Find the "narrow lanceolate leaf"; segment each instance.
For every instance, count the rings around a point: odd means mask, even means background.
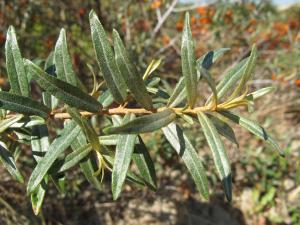
[[[83,132],[85,133],[86,137],[91,144],[92,148],[98,152],[100,152],[101,147],[100,144],[98,136],[96,132],[92,126],[91,126],[86,118],[81,116],[77,109],[71,107],[67,107],[67,111],[78,125],[81,127]]]
[[[49,142],[49,137],[48,130],[46,125],[37,125],[32,128],[31,140],[31,144],[33,155],[36,161],[39,162],[47,151],[48,151],[50,143]],[[46,192],[48,181],[48,176],[46,175],[43,180],[38,186],[36,190],[31,194],[31,201],[33,210],[36,216],[37,215],[38,215],[41,209],[44,199]]]
[[[241,80],[238,86],[233,93],[231,97],[232,98],[238,96],[245,86],[248,80],[251,78],[253,71],[254,70],[257,57],[257,48],[255,44],[252,47],[251,53],[248,60],[247,61],[246,67],[243,73],[242,79]]]
[[[185,79],[185,86],[187,94],[188,104],[192,109],[196,101],[197,95],[197,77],[196,64],[195,49],[192,36],[191,29],[190,31],[189,13],[186,13],[183,33],[182,40],[181,52],[182,70],[183,75]]]
[[[200,67],[199,69],[202,77],[203,77],[208,84],[211,89],[213,93],[213,104],[217,105],[218,99],[217,95],[217,91],[214,79],[211,76],[208,70],[203,67]]]
[[[239,146],[238,142],[237,142],[235,134],[233,130],[227,123],[216,116],[212,115],[208,114],[210,115],[207,115],[212,122],[214,126],[215,126],[219,134],[221,135],[230,141],[238,146]]]
[[[266,142],[279,152],[281,156],[284,156],[284,153],[275,140],[270,136],[268,134],[262,127],[255,122],[251,120],[236,114],[234,114],[228,111],[220,111],[219,113],[232,121],[237,124],[238,124],[246,129],[250,132]]]
[[[68,51],[65,29],[61,29],[60,34],[55,46],[54,58],[56,69],[57,77],[62,80],[73,85],[73,86],[77,86],[77,82],[74,71],[72,67],[72,61]]]
[[[47,118],[50,113],[50,109],[44,105],[36,101],[35,101],[28,97],[21,96],[14,94],[6,92],[0,91],[0,108],[23,114],[32,115],[36,115],[45,118]]]
[[[185,134],[183,132],[179,126],[174,123],[172,123],[162,129],[163,132],[166,138],[181,158],[189,171],[195,183],[198,190],[204,198],[208,199],[209,195],[207,178],[202,164],[200,159],[196,151]]]
[[[204,55],[200,57],[197,61],[198,66],[199,65],[202,65],[203,68],[209,69],[212,65],[214,63],[226,52],[230,50],[230,48],[222,48],[212,51],[210,51]]]
[[[248,94],[246,97],[248,100],[252,101],[257,99],[275,90],[275,87],[266,87],[264,88],[263,88]]]
[[[97,190],[101,190],[102,186],[100,180],[95,176],[94,175],[97,169],[94,161],[91,154],[89,154],[91,155],[79,163],[80,167],[85,177]],[[73,142],[71,145],[73,152],[75,152],[82,147],[87,144],[86,138],[83,132],[81,131],[77,137]]]
[[[91,11],[89,17],[90,21],[91,33],[92,39],[97,60],[100,68],[102,72],[108,88],[112,94],[115,100],[119,103],[123,103],[127,95],[126,90],[126,84],[118,70],[114,57],[114,54],[109,41],[106,35],[105,31],[96,14],[94,11]]]
[[[217,88],[218,95],[218,99],[220,99],[226,95],[229,91],[232,91],[237,84],[240,79],[242,78],[243,72],[246,66],[247,61],[248,57],[237,64],[227,72],[226,73],[222,79],[218,84],[216,88]],[[208,99],[206,103],[206,104],[210,102],[212,99],[213,95],[211,95]]]
[[[148,67],[147,68],[143,76],[143,80],[145,80],[160,66],[162,62],[162,59],[161,58],[157,60],[152,60]]]
[[[54,96],[63,101],[70,106],[75,107],[79,109],[86,110],[92,112],[97,112],[101,111],[102,105],[95,99],[91,96],[83,92],[78,88],[72,85],[67,83],[47,74],[40,68],[29,60],[26,60],[26,64],[28,65],[33,76],[41,88],[42,88]]]
[[[131,61],[129,57],[122,41],[117,31],[115,30],[114,29],[113,34],[115,57],[116,63],[120,73],[122,76],[127,86],[132,93],[137,102],[143,107],[149,111],[152,107],[152,100],[150,96],[147,92],[147,90],[144,82],[141,76],[139,75],[137,70],[135,66]]]
[[[11,92],[18,95],[29,96],[29,85],[23,61],[18,45],[15,32],[14,27],[10,26],[8,30],[7,35],[5,46],[6,66],[9,80],[11,88]]]
[[[119,135],[119,136],[116,147],[115,159],[114,161],[112,175],[112,189],[113,199],[117,199],[121,192],[126,176],[134,149],[135,142],[137,135],[133,134],[126,134],[122,135]],[[123,121],[129,121],[133,119],[134,118],[134,114],[129,114],[127,115],[126,115]]]
[[[9,151],[4,143],[0,142],[0,161],[1,161],[3,165],[12,176],[13,178],[22,183],[24,182],[23,176],[22,175],[16,166],[16,164],[13,157],[12,153]]]
[[[56,138],[50,146],[49,149],[43,158],[39,161],[37,165],[33,171],[28,182],[27,191],[28,193],[32,193],[37,187],[41,182],[48,171],[55,161],[59,156],[61,154],[67,149],[78,135],[80,131],[80,127],[74,122],[75,123],[70,123],[69,126],[65,127],[63,131],[60,136]]]
[[[226,197],[230,202],[232,194],[231,181],[231,174],[230,163],[223,143],[215,127],[208,117],[207,117],[205,113],[199,112],[198,114],[198,118],[204,133],[205,137],[212,152],[213,158],[219,175],[223,185]]]
[[[145,144],[140,136],[138,136],[138,144],[135,145],[135,149],[132,158],[137,167],[142,178],[145,182],[151,189],[156,190],[157,186],[156,179],[156,174],[153,161],[152,160],[147,148]]]
[[[78,164],[89,155],[89,154],[92,150],[92,148],[91,144],[85,144],[74,151],[68,155],[66,157],[63,164],[59,170],[59,172],[63,172],[73,167]]]
[[[186,97],[185,84],[184,77],[181,77],[177,84],[176,84],[175,88],[168,101],[167,106],[174,107],[175,107],[181,104]]]
[[[173,110],[169,109],[167,109],[161,112],[139,117],[129,122],[125,123],[120,126],[116,127],[109,127],[104,129],[104,133],[111,134],[135,134],[151,132],[161,128],[167,125],[176,119],[176,115]]]
[[[10,127],[24,117],[22,116],[24,115],[15,115],[17,116],[13,116],[13,117],[1,120],[0,121],[0,133],[1,133],[6,130],[6,129]]]

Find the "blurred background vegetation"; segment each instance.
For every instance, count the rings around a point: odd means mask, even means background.
[[[0,84],[3,89],[9,89],[6,77],[4,50],[6,34],[9,25],[15,26],[21,51],[24,57],[41,61],[45,60],[54,47],[59,31],[62,27],[66,28],[70,51],[75,69],[79,78],[90,91],[93,79],[86,63],[91,64],[96,72],[100,75],[93,52],[88,21],[88,14],[91,9],[95,10],[106,30],[111,31],[113,27],[118,30],[135,60],[141,75],[153,59],[162,59],[162,64],[156,73],[167,82],[162,83],[167,91],[172,89],[181,75],[180,48],[183,17],[186,10],[190,10],[192,27],[198,58],[210,50],[225,47],[231,48],[212,69],[212,73],[218,81],[225,70],[249,54],[249,47],[256,42],[259,49],[259,58],[254,80],[250,86],[254,90],[260,87],[271,86],[275,87],[275,91],[257,102],[252,117],[264,125],[277,140],[287,153],[286,158],[281,158],[256,139],[236,127],[236,135],[239,142],[239,148],[225,140],[232,164],[234,197],[232,204],[225,201],[214,169],[207,167],[212,196],[209,202],[203,200],[195,190],[193,183],[166,141],[159,133],[144,135],[158,171],[159,190],[155,193],[149,190],[126,186],[121,198],[116,202],[112,201],[109,185],[109,177],[106,177],[104,189],[100,192],[92,189],[75,169],[68,176],[67,194],[59,193],[52,187],[45,201],[43,213],[40,217],[34,217],[24,186],[17,184],[0,166],[0,224],[205,224],[251,224],[255,225],[276,224],[300,224],[300,100],[299,96],[300,82],[300,6],[278,7],[267,1],[217,2],[205,5],[201,2],[185,4],[175,0],[71,0],[56,1],[44,0],[0,0]],[[208,149],[198,127],[186,125],[187,132],[194,137],[193,141],[206,165],[213,165]],[[31,164],[26,157],[20,157],[22,169],[29,172]],[[200,84],[199,91],[204,96],[209,95],[209,87]]]

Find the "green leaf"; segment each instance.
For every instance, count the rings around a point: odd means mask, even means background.
[[[254,70],[257,57],[257,48],[255,44],[252,47],[251,53],[249,58],[247,61],[246,67],[243,73],[242,79],[241,80],[239,84],[231,96],[230,99],[232,99],[239,95],[242,90],[245,86],[247,82],[251,78],[253,71]]]
[[[110,90],[107,90],[100,94],[99,98],[98,96],[98,100],[103,106],[103,108],[106,108],[111,105],[114,101],[114,100],[110,92],[108,91]]]
[[[74,151],[66,156],[66,157],[63,164],[59,170],[59,172],[63,172],[73,167],[79,163],[85,158],[87,157],[92,150],[92,148],[91,144],[86,144],[78,148]]]
[[[197,86],[198,82],[197,81],[196,60],[195,53],[195,49],[192,36],[192,33],[190,29],[189,13],[187,12],[185,16],[185,19],[183,32],[182,39],[181,54],[182,68],[182,72],[184,77],[186,93],[187,93],[188,105],[189,103],[190,108],[193,108],[195,104],[197,97]]]
[[[22,116],[24,115],[15,115],[17,116],[13,116],[13,117],[1,120],[0,121],[0,133],[1,133],[6,130],[6,129],[10,127],[24,117]]]
[[[110,127],[103,129],[104,133],[111,134],[135,134],[151,132],[161,128],[167,125],[176,119],[176,115],[173,110],[169,109],[167,109],[161,112],[139,117],[129,122],[125,123],[120,126],[114,127]]]
[[[9,150],[8,150],[6,145],[2,142],[0,142],[0,161],[1,161],[3,165],[12,176],[15,179],[21,183],[25,182],[24,181],[24,179],[22,175],[16,166],[16,164],[14,160],[13,156]]]
[[[86,110],[92,112],[98,112],[102,110],[102,105],[95,99],[89,95],[83,92],[78,88],[72,85],[58,79],[46,73],[32,62],[26,59],[26,64],[29,66],[30,70],[33,74],[34,79],[36,80],[40,87],[59,99],[63,101],[70,106],[75,107],[79,109]]]
[[[135,142],[137,135],[133,134],[127,134],[123,135],[119,135],[119,136],[116,147],[115,159],[114,161],[112,175],[112,189],[113,199],[116,200],[120,194],[123,186],[130,163],[132,155],[134,150]],[[123,122],[125,123],[134,119],[134,114],[127,114],[124,118]]]
[[[230,163],[223,143],[215,127],[208,117],[207,117],[205,113],[201,112],[200,111],[197,115],[205,136],[205,137],[212,152],[213,158],[220,178],[222,182],[227,200],[231,201],[232,195],[231,178],[231,174]]]
[[[11,88],[11,92],[18,95],[29,96],[29,84],[26,73],[22,58],[17,41],[14,27],[10,26],[7,33],[6,41],[5,46],[6,66],[9,80]]]
[[[163,132],[166,138],[177,153],[181,157],[183,161],[190,173],[195,183],[198,190],[206,200],[209,197],[208,184],[204,169],[200,159],[196,151],[192,145],[187,137],[176,123],[172,123],[162,129]]]
[[[50,113],[50,109],[44,105],[36,101],[35,101],[28,97],[21,96],[6,92],[2,91],[0,91],[0,108],[23,114],[30,115],[37,115],[41,117],[46,118],[48,117]]]
[[[127,95],[126,90],[126,84],[118,70],[114,57],[113,51],[104,29],[97,16],[95,12],[92,10],[89,15],[90,24],[91,30],[91,34],[95,52],[97,60],[107,86],[115,100],[119,103],[123,103],[125,100]]]
[[[85,133],[86,137],[91,144],[92,148],[98,152],[102,151],[101,150],[101,148],[98,136],[96,132],[92,126],[89,123],[85,117],[81,116],[81,115],[75,108],[67,107],[67,111],[78,125],[81,127],[83,132]]]
[[[32,126],[31,142],[31,146],[34,158],[38,162],[40,161],[49,148],[49,136],[47,127],[44,123],[44,125],[37,125],[33,127]],[[31,201],[33,210],[36,216],[37,215],[38,215],[41,209],[44,199],[46,192],[48,181],[48,176],[45,176],[42,182],[38,186],[36,190],[31,194]]]
[[[214,79],[211,76],[208,70],[204,68],[200,67],[199,70],[201,74],[201,75],[206,81],[211,89],[213,93],[213,104],[217,105],[218,99],[217,95],[217,91]]]
[[[77,82],[74,71],[72,67],[72,61],[68,51],[65,28],[64,30],[63,27],[60,32],[60,34],[55,46],[54,58],[56,69],[57,77],[63,81],[69,83],[74,86],[77,86]]]
[[[237,124],[238,124],[246,129],[250,132],[266,142],[279,152],[281,156],[284,156],[285,155],[281,148],[280,148],[275,140],[270,136],[268,134],[262,127],[255,122],[239,115],[231,113],[232,112],[226,111],[219,111],[219,113],[233,122]]]
[[[217,130],[219,134],[226,138],[230,141],[238,146],[239,146],[238,142],[237,142],[235,134],[233,130],[226,122],[215,116],[209,114],[207,115]]]
[[[210,51],[204,55],[202,56],[196,61],[197,65],[201,65],[203,68],[208,69],[212,66],[212,64],[216,62],[224,53],[230,50],[230,48],[222,48],[212,51]]]
[[[135,149],[132,158],[137,167],[142,178],[145,182],[151,189],[156,190],[157,188],[156,178],[156,174],[154,166],[154,164],[149,153],[145,144],[140,136],[138,136],[138,141],[139,143],[135,145]]]
[[[57,158],[68,148],[80,132],[80,127],[75,123],[70,123],[69,126],[65,127],[63,131],[60,136],[56,138],[50,146],[44,157],[39,161],[37,165],[34,169],[32,173],[28,182],[27,191],[28,193],[32,193],[37,187],[41,182],[48,171]]]
[[[88,181],[90,183],[98,190],[101,190],[102,186],[101,183],[95,175],[94,177],[95,172],[97,169],[94,162],[92,155],[91,153],[90,156],[79,164],[82,171],[85,177]],[[72,150],[75,151],[80,148],[87,144],[86,139],[86,138],[83,132],[81,131],[78,136],[73,142],[71,145]]]
[[[168,101],[167,106],[171,107],[175,107],[181,104],[186,97],[185,84],[184,77],[181,77],[177,84],[176,85],[174,90]]]
[[[218,95],[218,99],[220,99],[224,96],[235,87],[237,83],[241,78],[243,74],[243,72],[246,66],[247,60],[249,58],[245,58],[247,59],[244,59],[229,70],[218,84],[216,88],[217,88]],[[207,105],[211,100],[213,95],[211,95],[206,102]]]
[[[150,96],[147,92],[146,86],[141,76],[139,75],[137,70],[135,66],[131,61],[129,57],[122,41],[117,31],[113,30],[114,49],[115,53],[115,57],[116,63],[120,73],[122,76],[127,86],[132,93],[137,102],[143,107],[148,110],[152,110],[152,100]]]
[[[263,88],[248,94],[246,98],[251,101],[255,100],[275,90],[275,87],[267,87]]]

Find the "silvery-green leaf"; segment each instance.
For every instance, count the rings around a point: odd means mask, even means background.
[[[22,175],[18,169],[14,160],[12,153],[8,150],[6,144],[2,142],[0,142],[0,161],[1,161],[3,165],[12,176],[15,179],[21,183],[25,182],[24,181],[24,179]]]
[[[89,155],[89,154],[92,150],[92,148],[91,144],[86,144],[82,146],[81,146],[71,153],[67,155],[62,166],[59,170],[59,172],[63,172],[73,167],[78,164]]]
[[[72,61],[68,51],[65,28],[64,30],[63,27],[60,32],[59,37],[56,43],[55,47],[54,58],[56,69],[56,73],[58,78],[64,81],[73,85],[73,86],[77,86],[77,82],[74,71],[72,67]]]
[[[90,24],[91,30],[91,34],[97,61],[101,70],[107,86],[115,100],[119,103],[123,103],[125,100],[127,95],[125,82],[119,72],[114,58],[114,54],[104,29],[97,16],[95,12],[92,10],[89,15]]]
[[[174,90],[168,101],[167,106],[174,107],[175,107],[181,104],[186,97],[185,85],[184,78],[185,77],[181,77],[176,85]]]
[[[224,121],[217,117],[213,115],[207,114],[209,115],[207,115],[212,122],[213,124],[216,128],[219,134],[226,138],[230,141],[238,146],[239,146],[238,142],[237,142],[235,134],[232,128]]]
[[[205,113],[201,112],[200,111],[197,115],[206,139],[209,146],[211,150],[216,168],[217,168],[218,173],[223,185],[226,197],[230,202],[232,195],[231,178],[231,174],[230,163],[223,143],[215,127],[208,117],[207,117]]]
[[[233,122],[243,127],[261,139],[265,141],[269,144],[280,153],[281,156],[284,156],[284,153],[275,140],[259,125],[255,122],[251,120],[236,114],[232,113],[228,111],[220,111],[219,113],[229,119]]]
[[[245,69],[248,57],[237,64],[227,72],[218,84],[216,88],[218,93],[218,99],[220,99],[226,95],[229,91],[233,90],[234,86],[237,85],[238,82],[241,78]],[[211,95],[206,102],[206,104],[210,102],[213,96],[214,95]]]
[[[214,63],[226,52],[230,50],[230,48],[222,48],[212,51],[210,51],[204,55],[200,57],[197,61],[197,64],[202,66],[204,68],[209,69],[212,65]]]
[[[124,45],[117,31],[113,30],[114,49],[115,53],[115,58],[118,69],[124,80],[127,86],[132,93],[137,102],[143,107],[148,110],[152,109],[152,100],[149,94],[147,93],[146,86],[141,76],[139,75],[137,70],[135,66],[131,61]]]
[[[203,77],[208,84],[211,89],[213,93],[213,98],[214,104],[218,105],[217,104],[218,99],[217,95],[217,91],[216,87],[215,82],[211,76],[208,70],[203,67],[199,67],[201,68],[198,68],[200,72],[201,76],[202,77]]]
[[[63,101],[70,106],[75,107],[79,109],[86,110],[92,112],[98,112],[102,110],[102,105],[95,99],[91,96],[83,92],[78,88],[72,85],[58,79],[46,73],[32,62],[26,59],[26,63],[30,70],[33,75],[33,77],[37,82],[41,88],[42,88],[54,96]]]
[[[22,116],[24,115],[17,115],[13,116],[13,117],[1,120],[0,121],[0,133],[1,133],[6,130],[6,129],[10,127],[24,117]]]
[[[110,127],[103,129],[104,133],[111,134],[135,134],[151,132],[161,128],[167,125],[176,119],[176,115],[173,110],[169,109],[164,110],[164,111],[136,118],[133,120],[116,127]]]
[[[30,115],[37,115],[41,117],[46,118],[48,117],[50,113],[50,109],[44,105],[28,97],[21,96],[14,94],[2,91],[0,91],[0,108],[23,114]]]
[[[113,200],[117,199],[121,192],[126,176],[130,163],[132,155],[134,150],[135,142],[137,135],[133,134],[122,134],[124,135],[119,135],[116,147],[115,159],[114,161],[112,175],[112,188]],[[127,114],[123,120],[125,123],[134,119],[134,114]]]
[[[242,78],[239,84],[235,90],[234,91],[230,98],[232,98],[232,99],[237,96],[238,96],[244,87],[251,77],[254,69],[257,57],[257,48],[255,44],[252,46],[251,53],[248,60],[247,61],[245,69],[243,72]]]
[[[135,149],[132,158],[141,176],[144,181],[151,189],[156,190],[157,186],[156,179],[156,174],[153,161],[152,160],[147,148],[145,144],[140,136],[138,136],[138,144],[135,145]]]
[[[7,33],[6,41],[5,46],[6,66],[9,80],[11,88],[11,92],[18,95],[29,96],[29,84],[22,57],[19,48],[16,37],[15,30],[13,26],[10,26]]]
[[[81,169],[84,174],[85,178],[98,190],[101,190],[102,186],[100,180],[95,176],[94,175],[97,169],[94,161],[92,155],[91,155],[86,159],[79,163]],[[73,142],[71,145],[71,147],[73,151],[74,152],[80,148],[87,144],[86,138],[83,132],[81,131],[77,137]]]
[[[99,98],[98,96],[98,101],[102,104],[104,108],[106,108],[111,105],[114,101],[113,97],[109,91],[110,90],[107,90],[100,94]]]
[[[248,94],[246,98],[247,98],[247,99],[252,101],[257,99],[275,90],[275,87],[267,87],[263,88]]]
[[[41,182],[48,171],[52,165],[59,156],[61,154],[67,149],[78,135],[80,131],[80,127],[74,122],[75,123],[69,123],[69,125],[65,127],[63,131],[59,137],[57,137],[49,147],[49,149],[46,153],[44,157],[39,161],[37,165],[34,169],[32,173],[28,182],[27,191],[28,193],[32,193],[37,187]]]
[[[196,62],[195,49],[191,30],[190,29],[190,24],[189,13],[186,13],[185,18],[184,27],[182,37],[181,55],[182,67],[182,71],[184,79],[186,92],[187,93],[188,105],[192,108],[193,108],[196,102],[197,96],[197,83],[198,85],[197,79]]]
[[[196,151],[187,137],[176,123],[172,123],[162,129],[163,132],[166,138],[177,153],[181,158],[189,171],[195,183],[198,190],[204,198],[208,199],[209,195],[207,178],[206,177],[204,169],[200,159]]]

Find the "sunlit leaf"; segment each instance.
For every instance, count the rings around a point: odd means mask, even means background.
[[[72,63],[71,58],[68,51],[65,29],[61,29],[58,40],[57,41],[55,46],[54,59],[55,64],[56,68],[56,73],[58,78],[73,85],[73,86],[77,86],[77,82],[74,71],[72,67]]]
[[[235,112],[235,114],[228,111],[220,111],[219,113],[229,119],[233,122],[238,124],[246,129],[261,139],[265,141],[269,144],[280,153],[281,156],[284,156],[284,153],[275,140],[270,136],[268,134],[262,127],[255,122],[251,120],[236,114]]]
[[[92,39],[96,56],[99,66],[101,70],[107,86],[115,100],[119,103],[123,103],[126,98],[127,93],[126,92],[126,84],[118,70],[116,63],[114,59],[114,54],[111,47],[110,42],[109,42],[104,29],[101,24],[96,13],[92,10],[89,15]]]
[[[79,109],[86,110],[92,112],[97,112],[101,111],[102,106],[97,100],[83,92],[78,88],[47,74],[41,69],[29,60],[26,60],[26,62],[29,67],[32,74],[34,78],[41,87],[42,88],[59,99],[63,101],[70,106],[75,107]]]
[[[215,127],[208,117],[207,117],[205,113],[201,112],[198,113],[198,118],[208,144],[211,150],[216,168],[217,168],[218,173],[223,185],[226,197],[230,202],[232,195],[231,178],[231,174],[230,163],[223,143]]]
[[[6,130],[6,129],[10,127],[24,117],[22,116],[24,115],[15,115],[17,116],[13,116],[13,117],[1,120],[0,121],[0,133],[1,133]]]
[[[161,57],[160,59],[156,60],[152,60],[148,67],[147,68],[143,76],[143,80],[149,79],[147,78],[161,65],[162,61]]]
[[[9,80],[11,88],[11,92],[18,95],[29,96],[29,84],[26,73],[21,54],[18,45],[16,37],[16,34],[13,26],[10,26],[7,33],[6,41],[5,46],[6,66]]]
[[[103,129],[104,133],[111,134],[135,134],[151,132],[161,128],[167,125],[176,119],[176,115],[173,110],[169,109],[167,109],[161,112],[139,117],[129,122],[125,123],[120,126],[116,127],[110,127]]]
[[[65,127],[63,131],[60,136],[56,138],[50,146],[44,157],[39,161],[37,165],[34,169],[32,173],[28,182],[27,191],[28,193],[32,193],[37,187],[41,182],[48,171],[52,165],[59,156],[61,154],[68,148],[80,132],[80,128],[75,122],[73,123],[69,123],[69,126]]]
[[[150,96],[147,92],[145,84],[141,76],[139,75],[137,70],[135,66],[131,61],[126,50],[122,41],[117,31],[115,30],[114,29],[113,34],[115,57],[116,63],[120,73],[122,76],[127,86],[132,93],[137,102],[143,107],[149,111],[152,107],[152,101]]]
[[[193,108],[197,98],[197,86],[198,82],[197,81],[196,60],[195,53],[195,49],[193,41],[192,33],[190,29],[189,13],[186,13],[185,18],[184,27],[182,37],[181,55],[182,67],[182,71],[184,79],[186,92],[187,94],[188,103],[191,108]]]
[[[204,198],[208,199],[209,195],[207,178],[206,177],[203,165],[196,151],[185,134],[183,132],[179,126],[174,123],[172,123],[162,129],[163,132],[166,138],[181,158],[189,171],[195,183],[198,190]]]
[[[126,176],[134,149],[135,141],[137,135],[133,134],[122,134],[124,135],[119,135],[116,147],[115,159],[114,161],[112,175],[112,189],[113,199],[117,199],[121,192]],[[127,114],[124,118],[124,123],[125,123],[134,119],[134,114]]]

